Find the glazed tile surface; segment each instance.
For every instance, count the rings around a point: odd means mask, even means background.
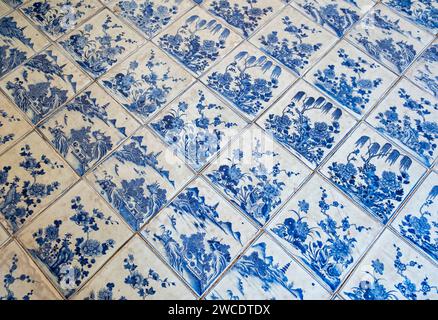
[[[351,0],[0,0],[0,300],[64,299],[89,300],[224,299],[349,300],[438,299],[438,170],[438,49],[437,1]]]

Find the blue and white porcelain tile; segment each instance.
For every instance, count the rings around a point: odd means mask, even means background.
[[[316,281],[274,241],[266,234],[260,237],[256,242],[249,247],[224,276],[208,295],[206,299],[213,300],[269,300],[273,299],[286,300],[307,300],[322,299],[326,300],[330,298],[330,294]]]
[[[129,54],[143,43],[143,38],[121,21],[112,13],[108,10],[103,10],[80,27],[76,29],[67,36],[62,38],[57,42],[66,50],[81,67],[93,77],[96,78],[106,73],[112,66],[121,61]]]
[[[350,130],[356,122],[354,118],[347,112],[343,110],[313,87],[303,80],[300,80],[289,89],[285,95],[257,120],[257,123],[268,132],[278,141],[300,158],[309,166],[314,168],[320,164],[323,160],[336,146],[339,142]]]
[[[386,7],[382,5],[377,5],[358,23],[348,35],[348,38],[369,55],[375,59],[386,65],[395,72],[402,74],[423,50],[434,38],[430,33],[417,28],[411,23],[401,18]]]
[[[9,238],[9,235],[7,231],[0,225],[0,247],[4,245]]]
[[[78,179],[74,172],[62,159],[37,133],[33,132],[13,147],[3,154],[0,158],[0,213],[0,221],[9,232],[16,232],[26,223],[35,217],[46,207]]]
[[[224,199],[210,186],[199,177],[184,189],[177,197],[146,226],[142,233],[147,240],[176,272],[181,275],[196,293],[201,296],[209,287],[225,270],[249,242],[256,232],[256,228]]]
[[[4,95],[0,94],[0,154],[4,152],[8,148],[15,144],[22,137],[28,132],[32,130],[31,126],[24,118],[21,114],[16,108]]]
[[[195,170],[199,170],[231,139],[240,133],[247,122],[241,118],[229,107],[223,102],[217,98],[203,85],[198,81],[188,90],[159,113],[149,124],[152,129],[162,138],[169,147],[173,149]]]
[[[260,225],[264,225],[293,192],[297,189],[311,171],[295,157],[255,126],[252,126],[233,142],[229,146],[203,173],[225,196],[249,217],[253,219]]]
[[[46,50],[34,56],[23,65],[14,71],[10,73],[0,81],[0,86],[23,112],[27,115],[31,122],[35,124],[76,95],[80,91],[90,82],[90,79],[62,54],[55,46],[51,46]]]
[[[46,33],[52,40],[54,40],[67,33],[78,26],[87,19],[95,15],[98,10],[102,8],[102,4],[97,0],[34,0],[25,3],[20,9],[33,23]]]
[[[420,87],[432,94],[436,98],[438,98],[438,40],[435,40],[433,44],[427,48],[406,73],[406,76]]]
[[[93,84],[84,90],[69,103],[39,126],[40,130],[53,146],[76,171],[80,175],[82,175],[113,150],[125,139],[133,133],[133,131],[141,125],[136,121],[117,103],[106,94],[105,91],[96,84]]]
[[[393,228],[399,232],[404,237],[437,262],[438,262],[438,198],[438,173],[431,172],[426,179],[420,186],[413,195],[412,198],[401,211],[394,220],[392,224]]]
[[[357,117],[361,117],[371,109],[397,79],[396,75],[380,64],[364,54],[359,50],[345,41],[341,41],[317,64],[306,74],[305,79],[344,107],[352,111]]]
[[[0,250],[0,300],[56,300],[60,298],[57,292],[23,250],[14,240]]]
[[[296,74],[301,75],[327,52],[332,45],[336,42],[337,38],[314,22],[304,16],[294,8],[288,6],[277,16],[251,38],[250,41],[264,52],[282,63]]]
[[[194,6],[196,4],[190,0],[117,0],[115,1],[106,1],[109,8],[111,8],[115,14],[122,17],[129,22],[138,30],[144,34],[147,38],[151,38],[163,29],[171,25],[182,15]]]
[[[438,33],[438,19],[437,21],[438,3],[433,0],[407,0],[409,1],[401,0],[383,0],[382,2],[386,5],[394,10],[399,14],[404,17],[408,19],[419,26],[436,34]]]
[[[374,6],[374,2],[367,0],[295,0],[291,4],[310,18],[322,26],[334,33],[337,37],[341,38],[350,28],[362,18],[362,16]]]
[[[89,177],[94,186],[135,231],[139,230],[143,225],[156,215],[159,210],[183,187],[194,174],[173,152],[166,148],[164,144],[147,129],[141,129],[126,141],[106,160],[95,169]]]
[[[406,79],[402,79],[373,111],[368,117],[367,122],[374,126],[378,130],[391,139],[400,144],[415,155],[424,165],[431,166],[437,157],[438,153],[438,100],[434,97],[420,90],[416,86]]]
[[[136,236],[130,240],[92,280],[88,282],[80,292],[74,296],[75,300],[160,300],[166,299],[183,300],[193,300],[195,296],[170,268],[161,261],[139,236]]]
[[[239,35],[219,20],[209,14],[201,8],[197,6],[180,19],[154,38],[154,42],[185,67],[196,76],[203,74],[209,67],[222,60],[224,56],[240,43],[242,39]]]
[[[82,180],[72,188],[39,216],[19,234],[19,238],[28,252],[49,278],[54,282],[65,297],[70,296],[88,280],[130,237],[131,233],[128,227],[110,208],[106,202]]]
[[[0,18],[0,77],[2,77],[25,61],[36,53],[40,52],[50,42],[18,12],[14,10],[14,12],[4,17]]]
[[[390,231],[386,230],[369,252],[365,258],[357,268],[344,286],[341,291],[342,296],[348,299],[357,300],[420,300],[429,299],[434,300],[438,299],[438,274],[436,271],[437,267],[423,257]]]
[[[401,204],[417,183],[426,170],[417,160],[392,143],[381,136],[366,124],[361,124],[333,155],[326,163],[321,170],[324,175],[355,201],[384,224],[390,220],[394,212]]]
[[[75,0],[0,0],[0,299],[129,300],[182,299],[321,299],[378,298],[438,299],[437,223],[438,59],[437,0]]]
[[[318,277],[328,285],[334,292],[343,281],[345,277],[356,264],[378,234],[382,227],[332,186],[318,175],[315,175],[304,187],[297,192],[270,224],[268,229],[284,246],[288,251],[296,257]]]
[[[201,3],[209,12],[218,17],[230,25],[244,37],[247,38],[253,34],[257,29],[275,16],[285,5],[285,1],[279,0],[206,0]]]
[[[149,117],[169,103],[192,83],[196,80],[186,71],[180,66],[169,58],[166,54],[152,44],[148,43],[123,62],[101,77],[99,81],[108,91],[112,95],[130,112],[142,121],[147,121]]]
[[[250,119],[253,120],[272,104],[293,82],[296,78],[288,69],[270,58],[261,51],[246,41],[240,45],[222,60],[221,63],[211,69],[201,80],[220,95],[228,101],[237,109]]]

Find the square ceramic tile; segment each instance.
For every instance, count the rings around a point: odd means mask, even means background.
[[[179,98],[170,104],[155,117],[149,124],[151,128],[195,170],[199,170],[231,139],[239,133],[248,123],[243,120],[229,107],[217,98],[203,85],[199,82],[197,82]]]
[[[58,151],[75,170],[80,175],[82,175],[104,157],[117,147],[120,143],[134,132],[134,130],[140,126],[120,105],[110,98],[106,92],[96,84],[93,84],[76,97],[69,103],[53,115],[39,127],[40,130]]]
[[[33,258],[64,295],[68,297],[87,281],[131,236],[130,230],[110,208],[100,196],[89,187],[85,182],[81,181],[71,189],[45,211],[26,228],[18,237]]]
[[[32,20],[34,24],[40,27],[52,40],[56,39],[75,28],[87,19],[93,16],[103,6],[98,0],[34,0],[29,2],[28,2],[20,8],[27,17]]]
[[[354,200],[383,223],[387,223],[391,217],[425,172],[425,168],[413,158],[381,136],[369,126],[362,123],[327,162],[321,170],[329,179]]]
[[[356,122],[354,118],[316,90],[305,81],[299,80],[290,90],[265,113],[256,122],[279,142],[303,160],[308,165],[313,168],[319,165],[327,155],[350,130]]]
[[[226,99],[236,108],[246,116],[252,119],[256,118],[261,112],[269,107],[295,80],[295,76],[284,67],[266,56],[259,50],[250,44],[246,42],[239,46],[223,59],[220,64],[212,68],[207,74],[203,76],[202,81]]]
[[[438,262],[438,201],[436,198],[438,195],[438,174],[432,171],[426,179],[415,192],[410,200],[397,216],[392,225],[397,231],[409,241],[437,262]]]
[[[420,255],[411,247],[406,244],[388,230],[386,230],[355,271],[343,288],[341,293],[343,297],[354,300],[418,300],[429,299],[434,300],[438,299],[438,274],[436,271],[436,267]]]
[[[345,41],[341,41],[317,64],[307,73],[305,79],[346,108],[354,112],[357,117],[361,117],[371,109],[397,78],[397,76],[380,64],[376,62]]]
[[[0,247],[9,239],[9,235],[7,231],[0,225]]]
[[[276,243],[268,236],[264,234],[254,243],[247,250],[233,265],[230,269],[208,295],[206,299],[215,300],[269,300],[273,299],[286,300],[325,300],[330,298],[330,294],[316,281]]]
[[[142,234],[148,241],[172,267],[178,274],[182,276],[185,280],[198,295],[202,295],[206,290],[223,272],[243,249],[256,232],[256,228],[245,219],[229,204],[206,183],[202,179],[198,179],[187,187],[159,214],[147,225]]]
[[[308,168],[254,125],[228,146],[214,162],[204,171],[204,175],[228,198],[248,216],[261,225],[265,224],[274,213],[299,186],[310,172]]]
[[[246,38],[253,34],[256,30],[264,24],[283,8],[284,4],[282,0],[205,0],[203,3],[204,8],[214,15],[222,19],[230,25],[232,26]]]
[[[436,98],[438,98],[438,40],[436,40],[431,46],[427,48],[406,73],[406,76],[420,87],[432,94]]]
[[[337,39],[336,37],[311,20],[307,18],[295,9],[291,7],[287,7],[249,40],[267,54],[281,62],[296,74],[301,75],[327,52]]]
[[[0,94],[0,154],[8,148],[14,144],[26,133],[32,130],[32,126],[28,123],[17,109],[4,95]]]
[[[62,159],[37,133],[33,132],[20,142],[10,149],[0,157],[0,205],[1,211],[0,222],[11,232],[16,232],[27,222],[36,216],[49,204],[77,180],[77,178],[74,173]]]
[[[170,25],[182,15],[195,5],[192,1],[184,0],[162,0],[158,1],[144,0],[135,0],[121,1],[117,0],[108,5],[116,14],[124,18],[132,24],[148,38],[151,38],[161,30]]]
[[[392,70],[400,75],[412,63],[420,52],[433,40],[433,36],[427,32],[416,28],[416,26],[401,18],[383,5],[378,5],[361,20],[348,35],[349,39],[375,59],[386,65]]]
[[[373,1],[363,0],[296,0],[291,3],[294,6],[313,20],[322,26],[336,34],[340,38],[357,22],[359,21],[364,14],[372,8],[374,4]]]
[[[378,130],[388,137],[401,145],[411,152],[422,162],[427,166],[431,166],[438,155],[437,145],[438,139],[438,100],[422,91],[408,80],[402,79],[373,111],[367,118],[367,122],[374,126]]]
[[[268,229],[284,246],[288,251],[296,257],[318,277],[328,285],[332,291],[337,289],[344,279],[356,264],[382,228],[379,224],[357,207],[338,191],[319,176],[316,175],[298,192],[292,198],[270,224]]]
[[[191,300],[196,297],[185,285],[152,251],[140,237],[136,236],[111,259],[111,260],[73,299],[80,300],[164,300],[170,299],[177,300],[183,299],[186,300]]]
[[[33,55],[41,50],[48,44],[48,40],[28,22],[22,15],[15,11],[9,15],[5,16],[0,19],[0,77],[5,75],[12,70],[21,64]]]
[[[96,78],[104,74],[114,65],[123,59],[142,44],[143,38],[132,30],[108,10],[103,10],[80,27],[76,29],[67,36],[60,39],[59,44],[68,52],[69,52],[78,64],[93,77]]]
[[[137,132],[121,146],[106,160],[93,171],[89,178],[95,187],[132,228],[137,231],[157,213],[187,182],[194,175],[185,164],[170,151],[165,148],[164,144],[147,129],[142,129]]]
[[[56,300],[61,299],[59,295],[49,282],[41,273],[31,260],[14,240],[0,250],[0,300]]]
[[[402,0],[384,0],[383,3],[397,12],[397,13],[413,22],[419,26],[424,28],[429,31],[437,35],[438,29],[438,21],[436,16],[438,9],[438,4],[436,1],[426,0],[406,1]]]
[[[90,82],[90,79],[83,73],[71,62],[55,47],[51,46],[50,48],[40,54],[36,55],[6,77],[0,81],[0,86],[9,96],[15,103],[28,117],[34,124],[62,105],[70,99]]]
[[[232,30],[199,7],[196,7],[171,26],[154,38],[154,42],[184,66],[196,76],[205,72],[209,67],[217,62],[222,60],[224,56],[241,42],[242,38]]]
[[[147,44],[141,48],[133,55],[106,74],[98,81],[129,111],[138,117],[141,121],[146,121],[153,113],[162,108],[172,100],[191,84],[195,80],[192,76],[168,57],[161,50],[150,44]]]

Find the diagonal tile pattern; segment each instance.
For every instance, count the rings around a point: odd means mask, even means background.
[[[436,1],[353,0],[0,0],[0,299],[85,299],[89,300],[202,299],[409,299],[438,299],[438,170],[438,33]]]

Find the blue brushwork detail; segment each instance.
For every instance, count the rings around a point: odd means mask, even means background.
[[[241,51],[235,56],[233,61],[226,66],[224,72],[215,71],[208,76],[208,85],[230,101],[240,110],[250,116],[254,117],[265,108],[265,104],[269,102],[273,99],[273,90],[278,88],[278,79],[283,71],[280,66],[274,64],[264,56],[257,57],[245,51]],[[261,77],[253,77],[249,72],[252,68],[262,72]],[[270,70],[269,74],[266,73]]]
[[[304,199],[298,200],[298,208],[290,210],[293,215],[270,229],[278,236],[292,245],[296,250],[300,251],[299,258],[308,266],[323,280],[330,286],[332,290],[336,290],[340,284],[345,271],[354,263],[353,250],[356,247],[357,239],[351,235],[351,231],[356,231],[360,232],[370,230],[370,228],[356,224],[351,224],[348,216],[342,219],[340,225],[330,216],[335,212],[344,209],[344,205],[337,201],[327,202],[328,194],[326,189],[320,186],[321,196],[318,205],[320,211],[324,218],[319,220],[316,227],[310,227],[306,220],[309,214],[309,210],[313,210],[308,202]],[[321,234],[324,234],[325,240]]]
[[[80,232],[75,236],[71,233],[60,234],[60,228],[63,223],[61,220],[54,220],[52,224],[38,230],[32,234],[36,247],[29,250],[31,255],[38,261],[45,266],[55,279],[63,293],[67,297],[74,293],[76,290],[90,274],[90,269],[94,267],[97,258],[108,254],[115,246],[115,241],[110,238],[104,241],[93,239],[93,235],[100,230],[101,224],[110,225],[119,223],[110,217],[106,217],[103,212],[96,208],[91,211],[86,210],[81,199],[78,195],[72,199],[70,209],[72,213],[69,219]]]
[[[417,272],[424,267],[416,261],[412,260],[405,262],[402,261],[403,253],[399,247],[394,244],[396,251],[395,257],[393,261],[397,274],[402,278],[402,282],[395,283],[390,287],[387,288],[381,281],[385,273],[385,265],[378,259],[373,260],[372,263],[373,272],[366,271],[367,274],[372,277],[372,281],[365,280],[360,282],[357,286],[353,287],[352,291],[344,293],[351,299],[356,300],[398,300],[396,293],[401,295],[408,300],[417,300],[419,295],[426,297],[433,292],[438,293],[438,286],[430,284],[428,277],[425,277],[420,283],[416,283],[411,280],[407,272]]]
[[[304,91],[299,91],[295,95],[279,115],[273,113],[269,114],[264,123],[264,128],[274,135],[275,139],[289,148],[296,151],[315,166],[319,164],[327,152],[333,148],[335,140],[335,135],[340,133],[340,125],[338,120],[342,117],[342,110],[336,107],[322,96],[315,98],[310,96],[308,97]],[[311,117],[305,113],[317,110],[324,114],[331,113],[332,122],[317,121],[313,122]]]
[[[157,287],[154,287],[153,283],[157,283],[160,288],[170,288],[176,285],[175,282],[172,282],[167,278],[162,279],[157,271],[151,268],[144,274],[138,269],[138,265],[136,264],[134,255],[130,254],[124,259],[124,265],[123,263],[124,270],[128,272],[128,274],[124,279],[124,283],[128,285],[133,290],[134,290],[140,299],[145,300],[156,294]],[[124,295],[116,299],[113,291],[116,286],[113,282],[108,282],[105,287],[99,290],[97,294],[93,291],[83,300],[128,300]]]
[[[409,156],[403,155],[389,143],[381,145],[377,142],[374,142],[369,136],[363,135],[356,141],[354,150],[345,155],[346,161],[345,163],[332,162],[328,167],[329,178],[344,191],[363,206],[384,223],[388,222],[394,211],[401,202],[405,195],[404,186],[410,184],[410,180],[409,169],[412,164],[412,160]],[[376,165],[372,161],[383,158],[388,165],[393,167],[399,158],[401,158],[398,169],[394,171],[383,170],[379,176]]]
[[[177,59],[182,64],[195,73],[200,74],[208,67],[217,60],[221,49],[225,49],[226,41],[231,31],[213,19],[208,21],[196,15],[191,15],[177,31],[175,35],[171,34],[165,34],[160,37],[159,42],[160,47],[165,50]],[[206,39],[202,39],[198,33],[208,31],[211,36]],[[219,38],[215,39],[218,34]]]
[[[9,225],[13,232],[17,231],[35,211],[35,207],[45,198],[51,195],[60,187],[60,183],[56,181],[56,177],[52,177],[48,179],[47,175],[49,175],[51,170],[57,168],[63,168],[63,165],[53,161],[45,155],[41,155],[39,159],[34,156],[29,145],[26,145],[21,148],[19,155],[21,161],[17,163],[20,169],[25,171],[32,179],[28,179],[18,176],[10,176],[12,166],[4,166],[0,171],[0,211],[6,221]],[[53,181],[44,183],[40,180]]]

